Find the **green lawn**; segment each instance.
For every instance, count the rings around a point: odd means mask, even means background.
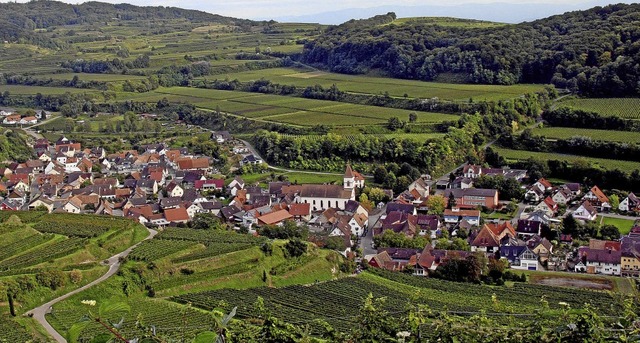
[[[633,226],[635,221],[633,220],[617,218],[598,216],[598,222],[604,225],[613,225],[617,227],[622,235],[628,234]]]

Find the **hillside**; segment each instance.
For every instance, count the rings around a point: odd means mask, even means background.
[[[419,20],[396,23],[396,14],[390,13],[363,20],[353,20],[330,28],[322,35],[306,44],[302,58],[304,62],[340,73],[357,74],[378,70],[392,77],[423,80],[436,80],[441,74],[461,74],[466,82],[492,84],[537,83],[553,83],[559,88],[566,88],[590,96],[629,96],[638,94],[638,62],[640,58],[637,41],[640,37],[640,4],[626,5],[620,4],[567,13],[528,23],[482,28],[448,25],[436,25]]]
[[[5,161],[24,161],[33,157],[34,154],[32,149],[27,144],[25,137],[12,130],[6,130],[0,134],[0,162]]]
[[[182,8],[157,6],[153,7],[143,7],[126,4],[111,4],[99,2],[90,2],[74,5],[56,1],[36,0],[25,3],[19,3],[9,2],[0,4],[0,40],[12,42],[28,42],[47,47],[55,47],[58,43],[38,33],[38,29],[55,30],[56,26],[87,24],[93,24],[97,26],[104,25],[106,21],[116,20],[121,21],[156,21],[174,19],[184,19],[191,23],[206,23],[248,25],[251,21],[220,16],[201,11],[181,9]]]

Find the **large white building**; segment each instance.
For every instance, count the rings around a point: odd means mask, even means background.
[[[297,193],[296,201],[300,203],[310,203],[312,211],[323,211],[330,208],[337,208],[344,210],[347,202],[350,200],[355,200],[355,187],[364,187],[364,177],[360,174],[354,171],[348,164],[343,179],[343,185],[332,185],[328,184],[320,185],[314,185],[310,184],[297,186],[298,195]]]

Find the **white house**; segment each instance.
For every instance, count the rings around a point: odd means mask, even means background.
[[[625,212],[632,211],[639,211],[640,209],[640,199],[633,193],[629,193],[627,197],[619,203],[618,209]]]
[[[552,198],[553,201],[558,204],[566,204],[570,202],[572,198],[572,194],[570,190],[566,188],[559,188],[554,194]]]
[[[502,246],[500,249],[500,257],[508,260],[510,264],[510,268],[514,269],[523,270],[539,270],[540,266],[538,260],[538,256],[526,246]]]
[[[170,197],[182,197],[184,194],[184,189],[176,183],[174,182],[170,182],[166,189],[167,191],[167,195]]]
[[[25,117],[20,119],[19,123],[23,125],[36,124],[37,122],[37,118],[34,116],[28,116],[30,117]]]
[[[604,274],[609,275],[620,275],[621,271],[621,252],[610,249],[600,250],[597,249],[583,248],[581,252],[586,260],[586,269],[588,273]]]
[[[591,205],[589,201],[584,201],[580,206],[580,207],[573,212],[573,217],[576,219],[588,221],[592,221],[596,219],[597,215],[597,210]]]

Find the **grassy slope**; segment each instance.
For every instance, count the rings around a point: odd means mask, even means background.
[[[525,160],[531,157],[542,160],[563,160],[570,163],[579,160],[583,160],[595,164],[604,169],[618,169],[628,171],[640,169],[640,162],[604,159],[587,157],[582,156],[540,152],[533,152],[521,150],[516,150],[494,147],[493,149],[507,160]]]

